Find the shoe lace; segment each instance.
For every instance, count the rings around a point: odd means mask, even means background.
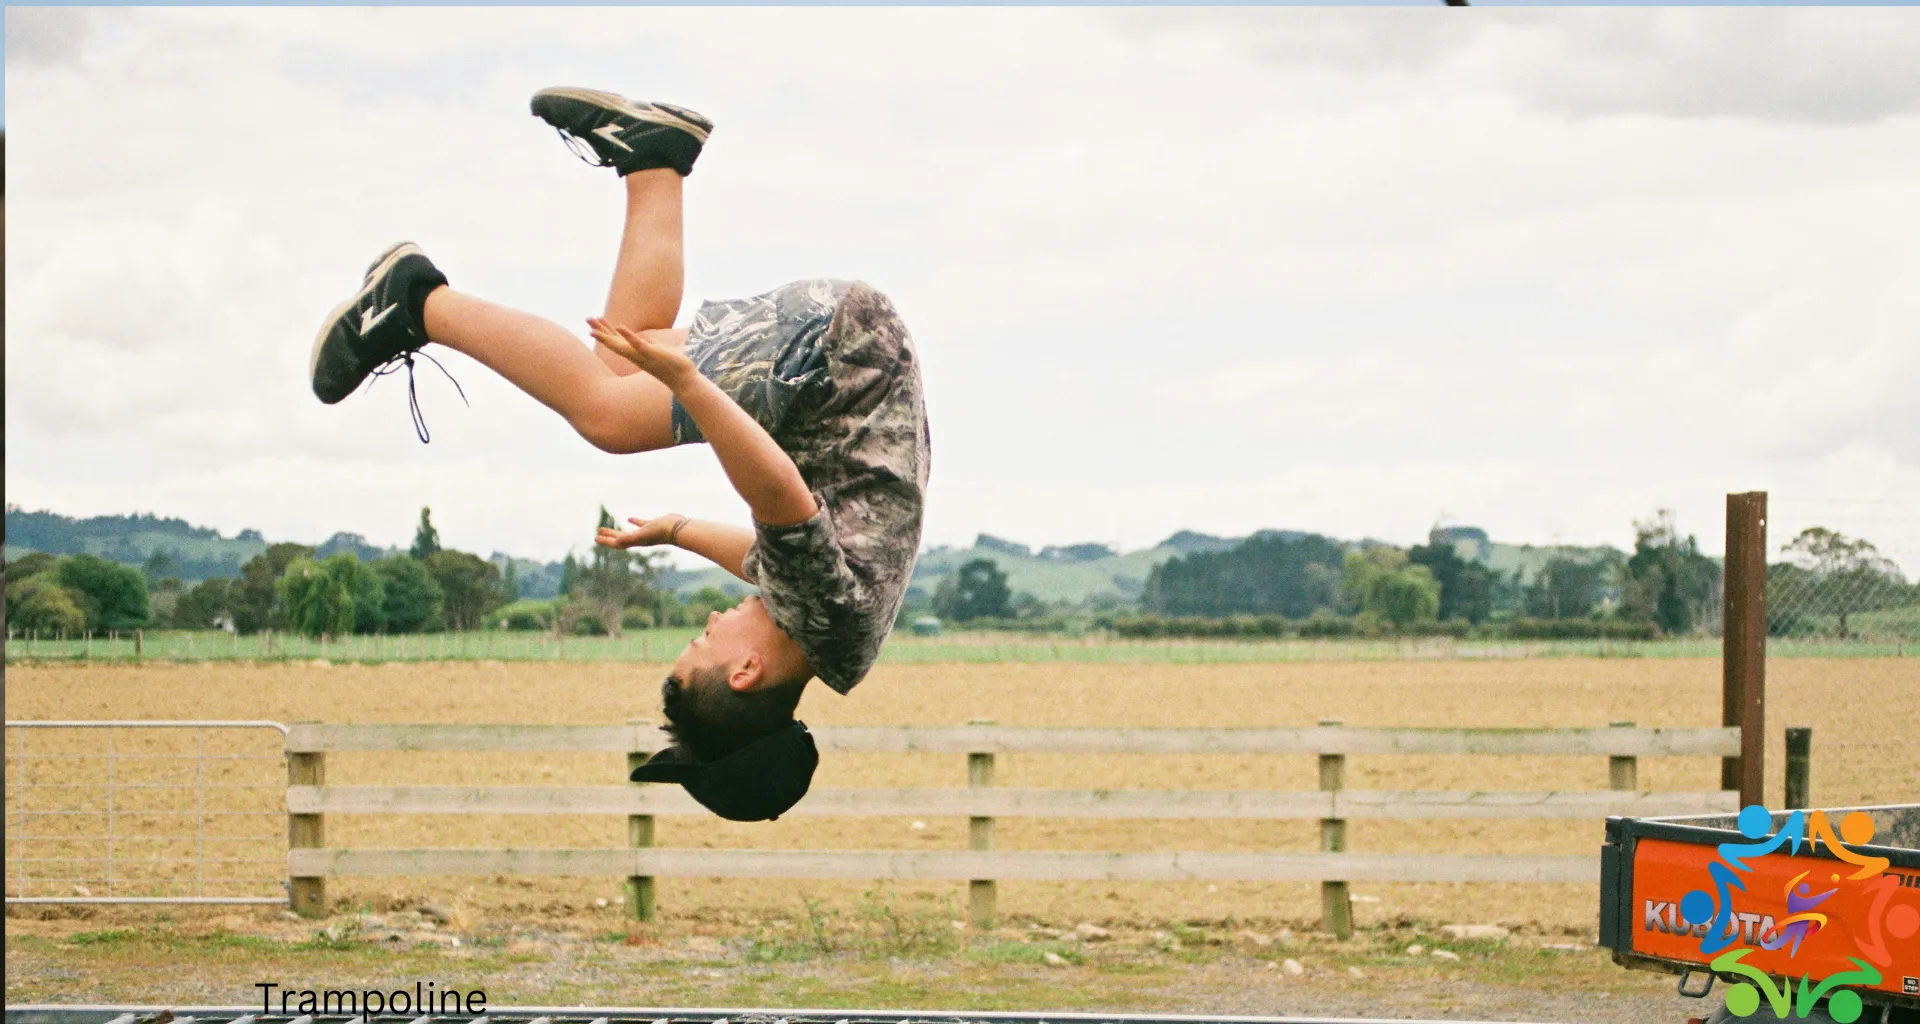
[[[556,132],[571,151],[588,165],[594,167],[603,167],[609,165],[592,148],[586,141],[566,129],[555,126]]]
[[[470,408],[470,402],[466,399],[463,389],[439,361],[426,352],[418,350],[408,350],[400,353],[373,369],[370,375],[375,379],[397,372],[403,368],[407,371],[410,412],[417,436],[422,443],[430,443],[430,436],[417,395],[414,371],[414,357],[416,353],[431,362],[453,383],[463,402]]]

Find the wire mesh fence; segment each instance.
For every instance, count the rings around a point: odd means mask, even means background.
[[[6,722],[5,827],[6,903],[285,903],[286,833],[284,727],[272,722]]]
[[[1920,641],[1920,505],[1897,501],[1797,498],[1789,496],[1770,499],[1767,611],[1770,638],[1848,646]]]

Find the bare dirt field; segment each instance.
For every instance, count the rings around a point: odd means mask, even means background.
[[[1596,886],[1355,884],[1360,938],[1332,946],[1310,933],[1318,917],[1318,886],[1292,883],[1002,883],[999,902],[1006,928],[992,936],[959,934],[962,897],[956,886],[662,878],[657,925],[628,937],[616,879],[336,879],[329,889],[340,909],[327,936],[268,912],[9,908],[8,1000],[52,997],[62,978],[108,978],[126,953],[248,965],[268,956],[218,938],[232,934],[280,943],[309,942],[352,974],[368,937],[412,950],[427,932],[384,919],[431,901],[455,920],[431,943],[437,957],[481,957],[553,999],[634,983],[620,963],[649,964],[660,1001],[786,999],[845,990],[900,1005],[987,1005],[990,995],[1071,988],[1048,1005],[1199,1008],[1196,999],[1221,1012],[1350,1011],[1385,979],[1444,994],[1456,1012],[1512,1019],[1500,992],[1567,986],[1667,1008],[1671,981],[1619,971],[1596,952],[1547,948],[1593,942]],[[1623,658],[1177,665],[1047,664],[883,665],[849,698],[815,686],[799,712],[811,724],[955,724],[982,717],[1009,726],[1303,726],[1330,717],[1358,726],[1718,725],[1720,668],[1717,660]],[[444,662],[406,665],[228,664],[11,667],[5,701],[8,719],[202,718],[385,722],[601,723],[657,719],[657,665]],[[1920,798],[1920,661],[1901,659],[1777,659],[1769,664],[1768,801],[1778,802],[1784,726],[1814,728],[1813,799],[1827,806]],[[996,783],[1008,786],[1313,789],[1313,758],[1001,756]],[[997,848],[1111,850],[1312,850],[1312,822],[1141,822],[1001,820]],[[624,780],[617,755],[330,754],[329,784],[609,785]],[[618,817],[328,817],[329,846],[621,846],[626,835]],[[656,842],[675,847],[965,849],[964,820],[800,819],[757,825],[663,817]],[[1604,789],[1604,758],[1352,757],[1347,785],[1363,789]],[[1354,851],[1596,853],[1602,839],[1598,821],[1354,822],[1347,836]],[[828,755],[816,786],[964,786],[967,768],[961,755]],[[1516,931],[1510,945],[1453,965],[1406,958],[1403,949],[1443,922],[1497,922]],[[1717,789],[1718,762],[1711,758],[1643,759],[1642,789]],[[1057,946],[1067,965],[1048,971],[1044,945],[1082,921],[1112,930],[1111,943]],[[135,971],[89,995],[104,999],[154,982]],[[1629,1019],[1562,1007],[1532,1019]],[[1274,936],[1292,930],[1294,947],[1234,935]],[[1277,1004],[1248,995],[1272,989],[1292,994]],[[1305,966],[1297,977],[1275,966],[1290,956]],[[1240,981],[1199,985],[1223,971]]]

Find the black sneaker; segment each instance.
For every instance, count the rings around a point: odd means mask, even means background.
[[[341,401],[387,364],[410,359],[428,340],[422,319],[426,294],[448,281],[416,244],[400,242],[382,253],[367,270],[362,288],[328,315],[315,340],[309,367],[314,394],[329,405]]]
[[[593,166],[612,166],[622,176],[644,169],[671,167],[684,177],[689,174],[713,126],[709,120],[691,110],[667,104],[636,101],[612,93],[580,88],[563,87],[540,90],[531,100],[531,112],[554,127],[577,155]]]

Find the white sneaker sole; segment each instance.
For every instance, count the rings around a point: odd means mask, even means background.
[[[418,245],[409,242],[397,244],[389,248],[367,273],[362,289],[336,307],[325,319],[314,341],[310,355],[309,374],[310,385],[315,375],[322,347],[334,328],[345,315],[374,289],[376,283],[387,274],[398,260],[412,253],[424,254]]]
[[[546,96],[581,101],[642,121],[668,126],[689,134],[704,145],[708,137],[708,129],[659,107],[639,107],[622,95],[603,91],[570,87],[557,87],[539,90],[534,97]]]

